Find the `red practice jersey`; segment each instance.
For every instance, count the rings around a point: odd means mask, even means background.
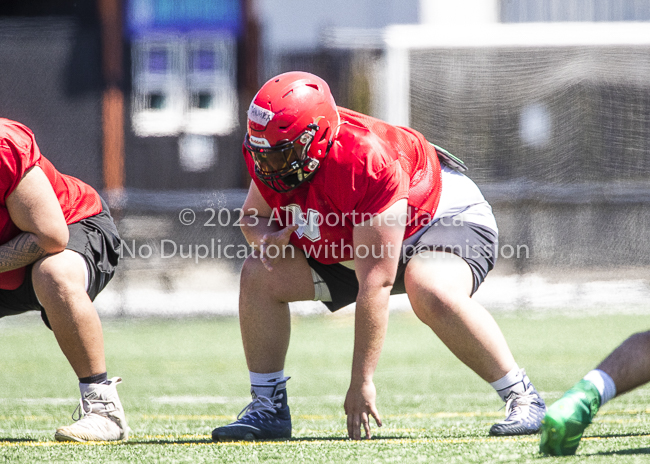
[[[400,199],[408,199],[409,219],[405,233],[405,238],[413,234],[432,219],[439,202],[442,187],[440,165],[434,148],[418,131],[391,125],[377,119],[339,107],[342,125],[329,153],[321,162],[318,172],[307,182],[288,192],[279,193],[266,186],[255,177],[252,157],[243,149],[248,169],[263,197],[272,209],[278,225],[283,227],[295,223],[301,226],[291,237],[291,243],[325,265],[353,259],[353,227],[384,211]]]
[[[21,232],[12,221],[6,206],[6,199],[13,192],[28,170],[35,166],[40,167],[48,178],[58,198],[67,224],[75,223],[83,219],[97,214],[102,211],[101,199],[94,189],[76,178],[59,173],[47,159],[42,156],[30,129],[20,123],[6,119],[0,117],[0,244],[4,244],[16,236]],[[11,290],[18,288],[24,280],[25,267],[11,271],[0,273],[0,289]]]

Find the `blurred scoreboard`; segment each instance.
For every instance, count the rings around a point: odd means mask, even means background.
[[[132,126],[135,134],[142,137],[187,135],[194,136],[210,136],[227,135],[235,129],[237,122],[236,66],[236,41],[242,27],[242,8],[239,0],[128,0],[126,6],[126,33],[132,45]]]

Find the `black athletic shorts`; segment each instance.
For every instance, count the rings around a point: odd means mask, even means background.
[[[89,273],[88,286],[87,292],[91,300],[95,299],[113,277],[118,263],[121,240],[107,205],[102,198],[102,211],[98,214],[68,225],[69,233],[69,240],[66,248],[78,252],[85,259]],[[21,286],[14,290],[6,290],[0,289],[0,317],[19,314],[29,311],[40,311],[45,324],[51,328],[44,309],[37,299],[32,282],[32,264],[26,268],[25,278]]]
[[[437,221],[403,241],[396,277],[391,294],[405,294],[404,273],[409,260],[419,252],[426,250],[450,252],[464,259],[470,267],[473,275],[473,294],[484,280],[488,272],[493,269],[497,258],[498,242],[498,237],[495,231],[478,224],[459,221],[455,222],[448,218],[443,221]],[[332,301],[323,303],[333,312],[346,306],[356,301],[359,287],[355,272],[341,264],[324,265],[313,258],[307,257],[310,266],[324,281],[329,289]]]

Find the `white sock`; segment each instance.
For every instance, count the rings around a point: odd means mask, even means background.
[[[494,388],[504,402],[513,390],[518,393],[524,393],[527,389],[530,383],[530,382],[525,374],[524,370],[515,365],[515,367],[499,380],[489,383]]]
[[[93,383],[83,383],[79,382],[79,388],[81,395],[82,398],[84,398],[87,391],[88,392],[91,388],[91,387],[96,386],[94,387],[95,389],[97,384]],[[107,384],[108,384],[108,380],[105,381],[98,384],[101,384],[99,385]]]
[[[585,375],[582,379],[589,381],[594,384],[599,392],[601,399],[600,407],[616,396],[616,386],[612,378],[605,372],[598,369],[594,369]]]
[[[279,383],[286,382],[287,378],[284,377],[284,370],[272,373],[261,373],[249,372],[251,387],[251,392],[254,392],[256,396],[272,397],[275,388]]]
[[[85,397],[85,393],[88,391],[91,384],[83,383],[79,383],[79,388],[81,395],[82,399],[83,398]]]

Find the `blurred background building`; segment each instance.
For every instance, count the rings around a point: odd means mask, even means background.
[[[235,310],[239,256],[197,258],[198,246],[238,246],[244,242],[234,222],[249,181],[240,151],[247,106],[260,85],[275,74],[290,70],[312,71],[329,81],[338,104],[416,129],[464,159],[497,214],[503,252],[496,271],[511,287],[509,300],[493,299],[494,307],[551,304],[543,298],[556,287],[529,287],[530,280],[560,278],[578,282],[564,302],[580,300],[585,281],[625,279],[628,291],[646,298],[650,213],[650,0],[386,0],[330,1],[322,6],[295,0],[5,0],[0,3],[0,115],[26,123],[34,131],[42,151],[63,172],[79,177],[102,192],[113,208],[127,246],[122,272],[98,303],[108,311],[134,312]],[[178,215],[187,207],[195,212],[195,222],[185,226]],[[163,248],[163,239],[179,246],[175,253]],[[483,298],[490,299],[487,283]]]

